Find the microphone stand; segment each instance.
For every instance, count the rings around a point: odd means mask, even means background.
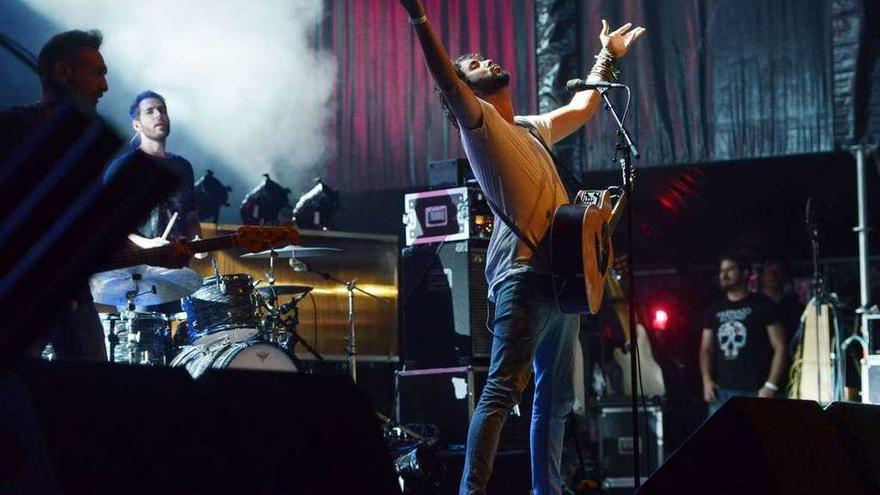
[[[641,482],[640,476],[639,449],[640,438],[639,433],[638,400],[639,384],[638,347],[637,343],[638,335],[635,319],[635,281],[633,273],[634,259],[632,247],[633,231],[633,220],[632,216],[634,171],[632,159],[641,157],[638,149],[615,110],[607,94],[608,88],[597,89],[604,101],[604,108],[608,110],[617,127],[617,140],[614,159],[621,168],[624,190],[628,198],[629,206],[626,210],[627,251],[629,259],[627,270],[628,287],[627,292],[627,297],[629,309],[629,326],[630,330],[629,349],[630,353],[631,403],[633,450],[633,485],[635,489],[639,489]]]
[[[325,272],[312,272],[325,279],[345,286],[348,293],[348,326],[349,334],[346,340],[347,342],[346,349],[348,357],[348,363],[353,383],[357,383],[356,374],[356,356],[357,354],[356,347],[354,291],[361,293],[385,304],[390,302],[383,298],[357,287],[355,278],[349,281],[342,281]]]

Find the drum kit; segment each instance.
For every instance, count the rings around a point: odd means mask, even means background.
[[[190,268],[172,269],[142,265],[98,273],[91,278],[91,289],[96,302],[124,308],[121,312],[102,314],[110,362],[142,365],[184,367],[195,379],[211,368],[269,370],[295,372],[302,368],[294,350],[299,344],[317,360],[324,359],[296,330],[299,322],[297,303],[311,292],[311,286],[275,285],[274,266],[277,257],[295,260],[305,257],[325,256],[342,250],[333,248],[306,248],[298,246],[289,247],[242,255],[251,259],[268,259],[269,265],[265,285],[246,274],[220,274],[215,262],[213,275],[203,279]],[[146,306],[163,305],[179,301],[183,311],[168,315],[162,312],[138,310]],[[291,295],[290,301],[280,305],[279,298]]]

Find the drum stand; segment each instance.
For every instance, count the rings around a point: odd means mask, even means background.
[[[141,274],[133,274],[132,279],[135,283],[135,290],[127,293],[126,296],[127,301],[126,308],[120,315],[120,319],[129,329],[127,336],[128,340],[129,363],[134,364],[151,364],[151,360],[152,356],[150,351],[140,351],[140,343],[141,337],[140,332],[135,330],[132,322],[134,321],[131,315],[137,309],[134,301],[137,297],[148,294],[157,294],[157,289],[156,285],[151,285],[150,289],[145,292],[139,292]],[[115,350],[115,343],[111,341],[111,349]],[[111,335],[114,335],[113,328],[111,325]],[[114,339],[118,344],[118,336]],[[129,313],[128,318],[126,318],[126,313]],[[112,363],[113,357],[110,358]]]
[[[109,320],[109,326],[110,324],[108,335],[108,345],[109,351],[108,360],[111,364],[115,362],[115,350],[120,341],[115,329],[117,320],[115,317]]]
[[[383,298],[357,287],[356,283],[356,279],[344,282],[334,277],[327,273],[319,272],[313,272],[325,279],[336,283],[345,286],[348,293],[348,334],[346,348],[348,359],[348,364],[353,383],[357,383],[356,370],[356,359],[357,353],[356,349],[355,304],[354,293],[356,291],[387,305],[389,301]]]
[[[269,271],[265,273],[270,290],[270,301],[260,300],[269,313],[264,325],[267,334],[278,334],[276,323],[280,323],[286,336],[283,342],[274,342],[275,335],[266,335],[267,341],[277,343],[291,358],[298,369],[302,369],[301,362],[295,354],[294,349],[297,343],[301,343],[306,350],[318,361],[324,361],[324,357],[296,331],[299,321],[298,315],[297,300],[281,305],[277,305],[277,296],[274,289],[275,282],[274,271],[274,260],[279,255],[272,249],[269,258]],[[295,312],[292,317],[286,318],[282,316],[291,311]]]

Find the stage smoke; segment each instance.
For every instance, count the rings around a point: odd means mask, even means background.
[[[110,90],[101,101],[97,110],[128,136],[132,132],[126,112],[136,93],[149,88],[166,97],[174,127],[168,148],[192,161],[197,178],[209,167],[230,180],[234,190],[233,202],[239,202],[251,184],[258,182],[264,173],[270,173],[281,185],[298,189],[309,182],[324,159],[326,148],[323,130],[331,113],[329,102],[335,79],[336,67],[332,53],[316,49],[323,13],[321,0],[154,0],[149,2],[109,0],[26,0],[28,5],[58,26],[58,30],[99,28],[104,34],[102,52],[108,64]]]

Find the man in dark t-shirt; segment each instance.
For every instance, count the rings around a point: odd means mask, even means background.
[[[741,256],[725,255],[720,260],[719,281],[724,296],[707,311],[703,324],[700,357],[704,399],[709,405],[710,414],[715,412],[731,396],[773,397],[778,392],[785,366],[785,342],[784,331],[775,306],[766,296],[749,292],[747,284],[750,266]]]
[[[108,89],[106,75],[108,70],[99,50],[103,40],[102,32],[95,30],[89,31],[73,30],[54,35],[42,48],[38,57],[38,69],[41,85],[41,97],[39,102],[30,105],[14,107],[0,112],[0,164],[21,144],[37,132],[51,117],[64,98],[69,98],[85,109],[94,111],[100,98]],[[29,351],[38,356],[49,340],[52,345],[56,359],[107,361],[103,330],[88,285],[85,281],[75,292],[66,309],[56,315],[45,333],[48,339],[42,339]]]
[[[137,134],[138,147],[129,149],[113,161],[104,172],[105,183],[126,163],[137,155],[146,155],[153,159],[145,162],[154,162],[167,168],[179,177],[179,185],[169,196],[150,211],[149,215],[136,231],[128,235],[129,240],[139,247],[147,249],[167,245],[172,240],[193,240],[201,237],[201,231],[194,193],[194,175],[193,168],[189,161],[180,156],[167,151],[166,142],[171,130],[171,123],[164,97],[148,89],[137,95],[130,108],[131,125]],[[164,304],[149,306],[138,306],[138,310],[159,312],[167,314],[179,313],[181,309],[179,301],[173,301]],[[179,260],[169,259],[161,264],[174,267]],[[195,257],[204,258],[206,254],[200,253]]]
[[[152,91],[148,90],[137,95],[130,109],[132,127],[137,133],[138,147],[127,150],[109,165],[104,175],[106,181],[115,174],[120,167],[138,154],[147,155],[154,161],[160,163],[179,176],[180,184],[172,194],[153,209],[138,231],[129,235],[129,239],[140,248],[151,248],[166,245],[169,240],[178,239],[190,240],[201,236],[201,231],[194,193],[194,175],[193,168],[189,161],[180,156],[167,151],[166,142],[171,130],[171,123],[165,100],[162,96]],[[174,219],[167,236],[163,236],[172,218]]]

